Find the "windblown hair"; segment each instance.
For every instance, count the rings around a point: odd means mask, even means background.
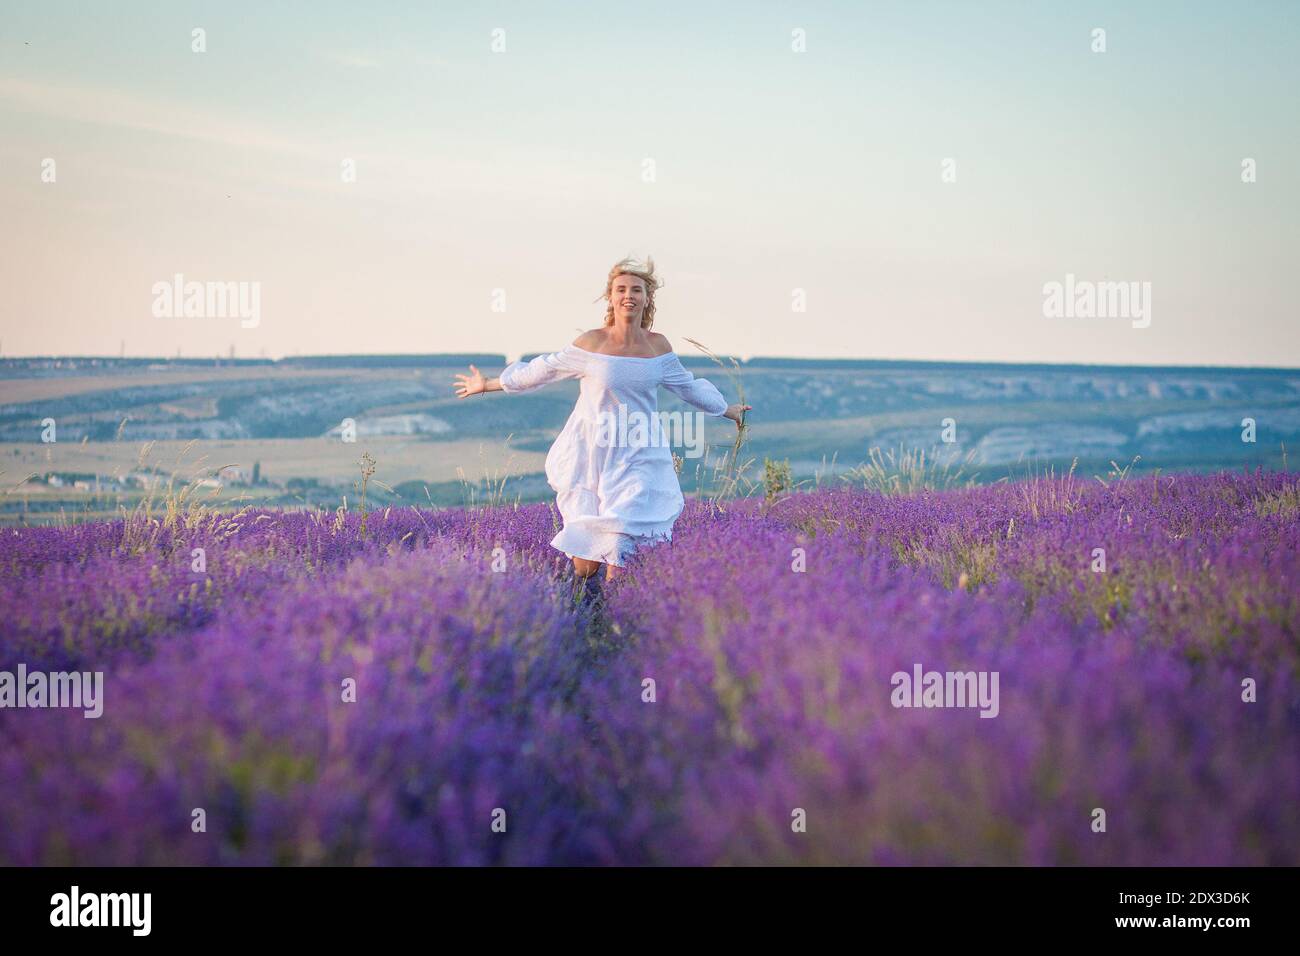
[[[654,292],[663,285],[663,280],[655,277],[653,258],[648,255],[644,265],[631,258],[625,258],[614,265],[608,275],[604,294],[595,301],[603,298],[608,302],[604,322],[606,328],[614,324],[614,307],[611,300],[613,282],[619,275],[630,275],[638,277],[644,282],[646,289],[646,301],[640,324],[641,329],[649,330],[653,325],[655,309]]]

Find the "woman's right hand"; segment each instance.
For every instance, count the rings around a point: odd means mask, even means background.
[[[468,366],[473,374],[467,375],[457,373],[454,378],[462,380],[453,385],[458,397],[463,399],[486,391],[484,375],[472,364]]]

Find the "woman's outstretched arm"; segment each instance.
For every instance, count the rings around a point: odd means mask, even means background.
[[[466,398],[472,395],[492,391],[503,391],[499,377],[485,378],[477,368],[472,363],[469,367],[471,371],[470,375],[456,373],[455,378],[461,380],[452,384],[459,398]]]
[[[714,385],[706,379],[696,377],[682,365],[678,357],[674,355],[666,364],[662,381],[664,387],[692,405],[711,415],[731,419],[737,423],[738,428],[742,425],[743,413],[753,407],[749,405],[729,404]]]
[[[497,378],[484,378],[477,368],[471,364],[471,375],[455,375],[461,381],[454,385],[460,398],[464,398],[481,392],[500,391],[510,394],[532,391],[556,380],[581,377],[585,369],[584,353],[578,349],[570,346],[560,351],[538,355],[529,362],[517,361],[507,366]]]

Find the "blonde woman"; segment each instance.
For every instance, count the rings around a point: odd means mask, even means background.
[[[669,449],[658,428],[657,391],[660,384],[708,415],[729,418],[741,427],[743,414],[751,405],[729,404],[713,384],[686,371],[665,335],[651,331],[655,312],[654,292],[663,283],[655,277],[652,257],[643,266],[626,258],[611,268],[602,297],[608,302],[603,328],[587,331],[562,350],[509,364],[497,378],[485,378],[473,364],[468,375],[457,374],[454,388],[460,398],[499,390],[508,394],[527,393],[557,380],[576,378],[581,381],[577,404],[546,457],[546,475],[565,525],[550,543],[572,559],[576,575],[592,586],[603,563],[607,580],[613,579],[639,545],[652,540],[671,540],[672,527],[685,503]],[[647,444],[609,426],[620,417],[620,404],[630,420],[645,422],[653,435]]]

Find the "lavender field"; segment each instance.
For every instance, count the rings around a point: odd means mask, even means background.
[[[104,671],[102,717],[71,708],[0,708],[0,864],[763,864],[1298,865],[1300,857],[1300,483],[1292,472],[1080,480],[1054,478],[897,496],[846,488],[721,503],[690,500],[670,543],[642,551],[597,606],[574,602],[570,563],[548,545],[558,520],[549,504],[467,510],[162,515],[58,528],[0,531],[0,671]],[[997,673],[997,713],[966,707],[898,707],[893,674],[927,671]]]

